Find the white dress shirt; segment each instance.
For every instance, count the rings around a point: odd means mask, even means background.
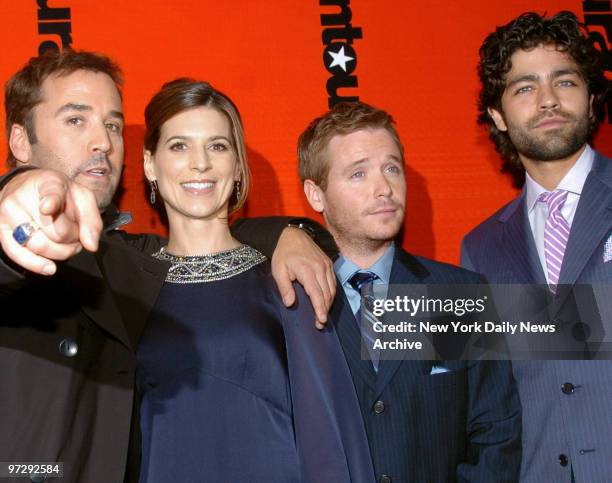
[[[592,168],[594,160],[594,152],[588,144],[585,149],[571,169],[566,174],[555,189],[567,190],[568,194],[565,204],[560,211],[567,221],[571,229],[572,223],[584,184]],[[547,190],[536,182],[530,175],[526,173],[526,204],[530,226],[533,234],[538,254],[547,282],[549,282],[544,249],[544,234],[546,221],[548,217],[548,208],[546,203],[538,202],[538,197]]]

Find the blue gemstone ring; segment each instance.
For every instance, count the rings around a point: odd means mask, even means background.
[[[13,237],[17,243],[23,246],[27,243],[33,234],[39,227],[35,224],[31,222],[26,222],[17,226],[13,231]]]

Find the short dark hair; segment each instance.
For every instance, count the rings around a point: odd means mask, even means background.
[[[144,142],[144,148],[153,154],[156,152],[163,124],[170,119],[180,113],[198,107],[208,107],[214,109],[222,114],[228,119],[233,137],[232,141],[237,157],[242,187],[236,199],[230,203],[229,210],[231,214],[240,209],[247,199],[250,182],[250,175],[248,166],[243,127],[239,110],[229,97],[206,82],[187,78],[178,78],[163,85],[161,89],[151,99],[145,109],[145,122],[146,128]]]
[[[548,18],[532,12],[524,13],[507,24],[498,28],[487,36],[480,49],[480,61],[478,66],[481,88],[478,105],[478,123],[488,125],[490,139],[494,142],[497,150],[503,157],[503,170],[515,173],[523,171],[518,154],[507,132],[500,131],[487,111],[490,107],[502,113],[501,99],[506,87],[506,76],[512,67],[510,58],[518,50],[530,50],[542,45],[554,45],[557,50],[567,53],[577,65],[580,73],[586,83],[589,94],[593,96],[593,117],[590,124],[589,137],[593,135],[604,116],[604,107],[606,98],[607,82],[602,67],[600,54],[589,37],[587,27],[570,11],[562,11]]]
[[[394,125],[394,119],[385,111],[362,102],[340,102],[322,116],[314,119],[299,137],[298,142],[298,169],[300,178],[302,182],[309,178],[325,192],[327,185],[327,177],[330,166],[324,156],[324,152],[331,139],[337,135],[346,135],[364,129],[386,129],[397,145],[403,160],[404,149]]]
[[[119,66],[105,55],[87,51],[77,51],[69,49],[60,51],[49,50],[37,57],[33,57],[16,73],[6,82],[5,90],[6,134],[9,141],[12,125],[17,124],[24,126],[30,142],[35,144],[37,140],[33,122],[33,109],[42,101],[41,88],[44,81],[52,75],[60,77],[66,76],[80,70],[103,73],[108,75],[114,82],[121,96],[122,75]],[[15,166],[16,160],[8,148],[8,162],[10,166]]]

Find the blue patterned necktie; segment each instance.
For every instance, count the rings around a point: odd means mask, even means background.
[[[347,281],[353,289],[360,294],[361,298],[360,306],[355,315],[356,321],[362,335],[363,341],[367,348],[375,372],[378,371],[380,356],[380,350],[374,348],[374,343],[377,337],[373,327],[374,322],[377,320],[372,311],[372,303],[374,299],[373,290],[373,283],[380,278],[374,273],[367,271],[358,271]]]

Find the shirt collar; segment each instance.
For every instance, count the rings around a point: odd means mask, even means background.
[[[132,220],[132,216],[130,212],[125,212],[119,211],[115,204],[110,204],[107,208],[102,215],[103,227],[103,231],[107,232],[118,229],[123,226],[130,223]]]
[[[586,145],[584,150],[576,162],[564,177],[558,185],[556,189],[561,189],[575,194],[580,196],[585,182],[592,168],[594,160],[594,152],[590,146]],[[525,184],[526,194],[526,201],[529,213],[533,210],[539,196],[547,190],[539,184],[526,172],[526,180]]]
[[[389,284],[390,276],[394,258],[395,248],[394,242],[393,244],[392,242],[383,255],[370,267],[366,269],[362,269],[353,262],[341,254],[340,253],[334,263],[334,270],[339,280],[340,285],[344,285],[355,272],[362,270],[366,270],[372,272],[377,275],[383,284]]]

